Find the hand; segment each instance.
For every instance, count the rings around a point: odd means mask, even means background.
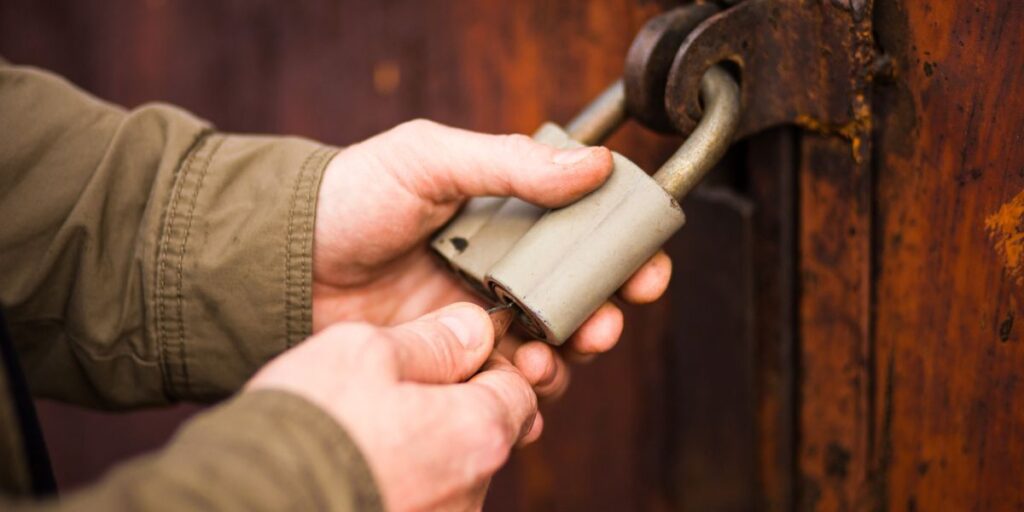
[[[569,203],[601,185],[611,171],[611,152],[601,147],[558,150],[521,135],[484,135],[421,120],[412,121],[343,150],[328,164],[319,193],[314,245],[313,322],[315,332],[336,321],[359,321],[391,326],[455,301],[477,299],[431,256],[424,241],[456,212],[466,198],[483,195],[514,196],[549,208]],[[538,341],[524,344],[508,335],[499,348],[512,359],[542,396],[560,395],[569,381],[565,363],[549,345]],[[623,325],[622,313],[614,304],[605,304],[581,327],[565,347],[577,356],[607,351],[618,341]],[[666,289],[672,265],[665,253],[657,254],[620,289],[622,299],[638,303],[655,301]]]
[[[499,355],[488,359],[494,345],[491,321],[479,306],[464,303],[452,305],[410,322],[388,328],[359,323],[337,323],[270,362],[254,376],[245,389],[277,389],[292,392],[321,407],[346,428],[368,462],[388,510],[460,510],[481,508],[490,477],[506,460],[513,445],[537,439],[542,429],[535,393],[521,374]]]

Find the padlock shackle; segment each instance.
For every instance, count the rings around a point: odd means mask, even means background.
[[[599,144],[621,125],[627,117],[625,95],[623,82],[620,78],[609,86],[566,125],[566,131],[572,139],[586,146]]]
[[[723,67],[715,65],[709,68],[702,77],[700,83],[700,95],[703,105],[703,115],[697,126],[684,143],[653,176],[656,182],[678,201],[687,195],[715,165],[728,149],[736,133],[740,118],[740,94],[739,87],[735,80]]]

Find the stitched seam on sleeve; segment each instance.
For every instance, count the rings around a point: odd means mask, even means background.
[[[286,347],[291,348],[294,344],[293,335],[295,321],[293,317],[296,307],[293,297],[295,292],[294,287],[293,266],[292,262],[295,242],[295,220],[299,194],[310,162],[318,152],[320,148],[309,153],[300,166],[299,172],[295,180],[289,204],[288,218],[286,236],[285,273],[285,333]]]
[[[179,343],[178,349],[179,353],[182,378],[186,390],[189,385],[189,381],[186,354],[186,338],[183,308],[183,270],[187,245],[190,234],[199,193],[202,188],[203,182],[217,151],[223,142],[224,137],[218,137],[212,146],[208,157],[205,161],[196,182],[189,206],[189,210],[187,214],[185,232],[180,245],[180,254],[177,267],[176,301]]]
[[[173,226],[177,213],[183,181],[183,176],[188,173],[196,156],[203,148],[207,142],[208,138],[207,134],[202,134],[199,138],[180,166],[176,175],[160,235],[157,252],[154,323],[159,357],[165,389],[169,396],[173,388],[171,374],[170,363],[167,356],[168,352],[167,341],[171,334],[168,330],[168,315],[166,295],[167,277],[165,270],[168,265],[169,257],[167,253],[173,236]]]
[[[215,153],[223,142],[224,137],[210,135],[193,150],[182,165],[175,182],[158,250],[157,277],[157,297],[156,320],[158,343],[165,386],[169,395],[173,397],[189,388],[186,346],[186,328],[184,318],[184,265],[190,231],[200,190]],[[193,179],[196,170],[199,175]]]
[[[290,348],[309,335],[312,322],[311,293],[312,265],[312,247],[315,216],[316,194],[322,169],[337,150],[333,148],[324,146],[310,153],[302,164],[293,188],[289,208],[287,232],[287,247],[285,257],[285,331],[286,347]]]

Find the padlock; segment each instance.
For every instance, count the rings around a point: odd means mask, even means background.
[[[458,215],[449,222],[433,239],[432,247],[467,284],[484,297],[496,302],[497,298],[486,283],[487,273],[545,213],[545,209],[513,197],[480,197],[469,201]],[[552,123],[545,123],[533,135],[533,140],[559,148],[597,144],[602,141],[619,126],[626,117],[623,85],[620,79],[611,85],[567,125],[567,131]]]
[[[705,111],[695,131],[652,177],[623,156],[613,152],[614,171],[601,187],[572,204],[537,215],[537,207],[523,208],[519,203],[490,198],[483,203],[477,200],[434,238],[433,247],[471,284],[496,303],[514,303],[519,309],[518,323],[533,335],[555,345],[561,344],[684,224],[685,218],[679,202],[721,158],[730,144],[739,120],[739,89],[735,80],[722,67],[714,66],[708,69],[700,81],[700,95]],[[546,124],[534,137],[558,147],[583,145],[553,124]],[[616,112],[624,96],[614,87],[591,105],[601,112]],[[596,123],[607,128],[591,132],[604,136],[619,123]],[[610,114],[598,119],[612,119]]]

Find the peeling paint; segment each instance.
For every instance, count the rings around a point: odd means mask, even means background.
[[[1000,207],[998,211],[988,217],[985,222],[986,230],[995,250],[1002,260],[1003,266],[1019,285],[1024,285],[1024,190],[1011,200]]]

